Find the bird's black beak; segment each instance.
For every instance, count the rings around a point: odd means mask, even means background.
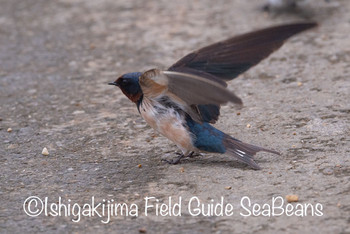
[[[118,83],[114,82],[110,82],[109,84],[108,82],[108,85],[112,85],[119,86]]]

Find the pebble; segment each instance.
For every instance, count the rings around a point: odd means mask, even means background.
[[[46,156],[50,155],[49,154],[48,150],[45,146],[42,151],[42,155]]]
[[[11,144],[6,148],[9,149],[15,149],[16,147],[16,145],[15,144]]]
[[[286,195],[286,198],[288,202],[297,202],[298,200],[298,196],[296,195]]]
[[[8,128],[7,131],[8,132],[12,132],[12,128]]]

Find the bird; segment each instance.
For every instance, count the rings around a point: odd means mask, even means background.
[[[107,84],[119,87],[122,92],[131,102],[135,103],[139,113],[151,127],[174,143],[181,151],[178,156],[172,160],[164,160],[171,164],[178,164],[183,157],[191,157],[195,153],[203,152],[225,154],[232,156],[238,160],[254,169],[262,169],[254,160],[256,153],[262,151],[279,155],[278,151],[268,149],[243,142],[227,134],[213,126],[219,118],[221,105],[230,102],[242,106],[242,100],[227,88],[227,82],[235,78],[267,57],[273,52],[280,48],[287,39],[296,34],[316,26],[316,22],[299,22],[270,27],[242,34],[207,46],[188,54],[172,65],[166,71],[156,68],[141,72],[134,72],[123,74],[114,81]]]

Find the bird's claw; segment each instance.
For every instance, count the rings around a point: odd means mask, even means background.
[[[187,156],[187,157],[192,158],[193,158],[200,155],[201,154],[196,153],[193,151],[188,155]]]
[[[178,157],[174,159],[169,160],[167,159],[162,159],[162,161],[167,162],[169,164],[175,165],[179,163],[184,156],[185,158],[185,155],[181,153],[177,152],[174,154],[178,155]],[[194,154],[193,150],[191,153],[186,156],[187,157],[193,157],[198,155]]]
[[[175,165],[179,163],[182,158],[186,156],[185,155],[181,153],[177,152],[175,154],[179,156],[174,159],[169,160],[167,159],[162,159],[162,161],[164,161],[168,163],[169,164]],[[192,154],[193,153],[189,154],[192,155]]]
[[[162,159],[162,161],[167,162],[169,164],[174,165],[178,164],[183,156],[181,155],[175,159],[167,160],[169,159]]]

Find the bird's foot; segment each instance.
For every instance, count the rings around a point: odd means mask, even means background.
[[[186,156],[183,154],[178,152],[174,153],[179,156],[174,159],[169,160],[167,159],[162,159],[162,161],[164,161],[168,163],[173,165],[178,164],[183,157],[192,157],[197,156],[193,154],[195,153],[193,151],[191,152],[187,155]]]
[[[175,153],[178,155],[180,155],[174,159],[169,160],[167,159],[162,159],[162,161],[167,162],[169,164],[175,165],[179,163],[182,157],[183,159],[184,155],[179,153]]]
[[[192,151],[187,157],[194,158],[200,156],[201,156],[203,155],[198,152],[196,152]]]

